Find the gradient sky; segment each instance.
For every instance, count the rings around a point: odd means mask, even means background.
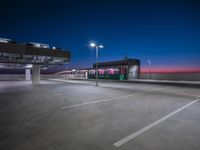
[[[145,71],[147,64],[146,60],[151,59],[153,71],[164,71],[183,70],[187,71],[196,70],[200,70],[200,0],[140,0],[136,1],[132,0],[49,0],[3,0],[1,3],[0,15],[1,19],[0,26],[0,37],[9,38],[13,39],[19,42],[29,42],[31,41],[50,44],[50,46],[56,46],[72,51],[72,60],[68,68],[76,68],[91,67],[95,60],[95,51],[88,47],[90,41],[96,41],[103,44],[105,48],[99,51],[99,61],[106,61],[122,59],[126,56],[130,58],[136,58],[141,60],[142,71]]]

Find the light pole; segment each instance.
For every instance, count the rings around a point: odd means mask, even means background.
[[[66,72],[66,80],[67,78],[67,70],[68,66],[67,65],[65,66]]]
[[[149,77],[151,80],[151,62],[148,58],[147,62],[149,66]]]
[[[103,48],[103,45],[98,45],[95,43],[91,43],[90,46],[91,47],[96,49],[96,86],[98,86],[98,52],[99,48]]]

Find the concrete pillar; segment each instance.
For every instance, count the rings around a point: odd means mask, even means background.
[[[32,70],[32,83],[35,84],[39,84],[40,82],[40,65],[33,65]]]
[[[30,81],[31,79],[31,69],[30,68],[26,68],[25,71],[25,79],[26,81]]]
[[[139,69],[138,65],[129,65],[128,68],[128,78],[129,80],[134,79],[138,79],[139,77]]]
[[[85,78],[88,79],[88,71],[86,71],[85,74]]]

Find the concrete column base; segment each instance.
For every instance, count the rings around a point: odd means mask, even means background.
[[[39,84],[40,82],[40,65],[33,65],[32,70],[32,83],[35,84]]]
[[[26,81],[30,81],[31,79],[31,69],[25,69],[25,79]]]

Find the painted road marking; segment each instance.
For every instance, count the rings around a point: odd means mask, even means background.
[[[95,101],[89,102],[78,104],[72,105],[70,106],[62,107],[62,109],[70,108],[75,107],[81,106],[85,105],[98,103],[103,102],[112,101],[117,99],[126,97],[133,96],[140,94],[143,94],[141,93],[136,93],[134,94],[126,95],[112,98],[108,99],[106,99]]]
[[[57,79],[49,79],[47,80],[59,82],[73,83],[85,83],[83,79],[83,81],[81,80],[71,80]]]
[[[158,90],[169,89],[167,88],[153,88],[155,89],[148,90],[138,93],[136,93],[128,95],[120,96],[112,98],[106,99],[95,101],[89,102],[78,104],[71,105],[69,106],[63,107],[60,109],[65,109],[70,108],[82,106],[92,104],[104,102],[113,101],[121,98],[133,96],[144,94],[144,93]],[[53,81],[70,82],[68,81],[67,81],[59,79],[49,79]]]
[[[195,103],[199,101],[200,101],[200,99],[197,99],[187,104],[171,113],[152,123],[136,132],[135,132],[124,138],[113,144],[114,146],[119,147],[133,139],[145,132],[149,130],[155,126],[166,120],[171,117],[183,110]],[[200,96],[196,97],[199,98]]]
[[[149,92],[153,91],[167,89],[165,88],[157,88],[149,90],[148,90],[138,93],[130,94],[128,95],[120,96],[112,98],[106,99],[96,101],[88,102],[79,104],[69,105],[71,106],[62,107],[62,109],[64,109],[76,107],[82,106],[86,105],[99,103],[104,102],[112,101],[122,98],[133,96],[144,94],[147,92]]]

